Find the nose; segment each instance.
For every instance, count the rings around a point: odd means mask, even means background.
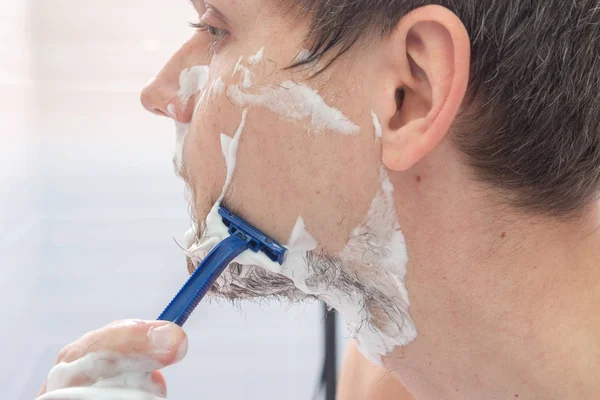
[[[181,123],[188,123],[192,116],[187,114],[188,102],[178,97],[177,93],[179,89],[176,84],[177,79],[168,79],[161,73],[146,84],[141,93],[140,100],[145,109],[156,115],[172,118]]]
[[[182,78],[197,82],[196,76],[191,68],[201,66],[205,68],[210,64],[211,56],[209,51],[211,40],[211,36],[202,32],[197,32],[177,51],[165,65],[156,77],[146,84],[141,93],[140,99],[143,106],[149,111],[155,114],[171,118],[181,123],[189,123],[192,118],[198,93],[180,93],[180,82]]]

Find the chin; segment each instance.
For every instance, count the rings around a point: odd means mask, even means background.
[[[259,266],[243,266],[234,262],[227,266],[222,274],[212,286],[207,295],[207,297],[211,298],[233,300],[255,300],[272,299],[299,302],[311,299],[316,299],[315,296],[305,294],[296,287],[293,281],[285,276],[273,273]],[[187,261],[188,272],[191,274],[196,270],[197,266],[188,256]]]

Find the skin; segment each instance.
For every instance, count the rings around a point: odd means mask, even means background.
[[[390,36],[354,48],[318,77],[310,80],[307,71],[285,70],[302,47],[307,28],[301,20],[286,17],[267,0],[193,2],[201,20],[227,32],[216,44],[208,32],[195,32],[142,93],[142,102],[149,111],[192,125],[184,144],[183,175],[193,195],[192,206],[196,219],[202,221],[220,194],[227,172],[220,146],[220,134],[234,135],[243,112],[223,94],[200,100],[200,92],[184,103],[177,96],[180,71],[195,65],[210,65],[209,85],[219,76],[229,85],[240,83],[239,75],[231,76],[239,56],[250,56],[265,46],[265,61],[254,69],[255,81],[251,91],[288,80],[308,84],[361,128],[359,136],[344,136],[332,131],[309,135],[307,122],[286,120],[261,107],[250,107],[239,147],[236,171],[223,203],[275,239],[285,242],[299,214],[325,254],[333,255],[344,247],[352,230],[363,221],[379,186],[379,169],[383,164],[395,189],[396,214],[406,240],[409,259],[406,285],[411,299],[410,312],[418,331],[417,340],[385,357],[383,369],[372,367],[351,345],[341,374],[340,398],[426,399],[569,399],[600,398],[600,382],[596,377],[600,364],[600,318],[597,310],[600,294],[600,204],[591,204],[576,217],[561,220],[524,214],[505,205],[503,195],[476,179],[452,143],[452,125],[457,121],[468,83],[470,56],[469,38],[463,25],[453,13],[437,5],[418,8],[401,19]],[[378,115],[384,131],[381,141],[374,141],[371,109]],[[405,93],[401,102],[396,95],[399,89]],[[166,109],[173,104],[173,116]]]
[[[156,361],[164,367],[171,365],[179,361],[185,354],[187,350],[187,336],[179,326],[168,322],[160,321],[152,321],[124,320],[114,322],[104,327],[86,334],[76,341],[64,347],[57,357],[56,364],[67,363],[72,363],[90,354],[100,352],[111,352],[126,357],[145,357]],[[151,380],[157,387],[158,391],[157,395],[166,396],[167,392],[165,378],[159,370],[151,372]],[[73,377],[64,388],[93,385],[96,381],[90,381],[88,375],[82,373]],[[153,341],[151,333],[159,330],[163,334],[160,342]],[[45,382],[39,392],[38,397],[47,393],[47,382]],[[99,375],[112,376],[109,368]]]
[[[356,342],[352,341],[347,348],[346,355],[340,372],[337,395],[337,399],[342,400],[413,400],[413,398],[407,390],[389,370],[374,365],[359,352]]]

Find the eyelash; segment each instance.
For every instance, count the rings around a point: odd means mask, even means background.
[[[196,23],[190,23],[189,25],[199,31],[203,32],[207,32],[211,37],[211,45],[214,46],[220,42],[228,33],[228,31],[223,29],[212,26],[203,21],[200,21]]]

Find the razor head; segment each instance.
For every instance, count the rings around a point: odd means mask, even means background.
[[[282,264],[284,260],[284,256],[287,249],[283,246],[237,216],[225,208],[221,206],[218,211],[225,225],[229,229],[229,234],[233,236],[235,235],[247,241],[249,245],[249,248],[255,252],[263,252],[273,261]]]

